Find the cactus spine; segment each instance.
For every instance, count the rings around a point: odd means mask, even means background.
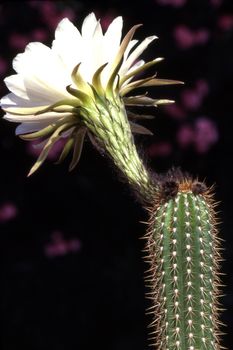
[[[150,311],[155,316],[151,324],[152,330],[152,343],[160,350],[217,350],[221,348],[219,344],[218,315],[218,287],[219,283],[218,272],[218,263],[220,259],[219,244],[216,234],[216,222],[211,194],[202,184],[184,179],[178,183],[173,181],[165,183],[161,188],[161,192],[154,205],[150,210],[150,220],[146,246],[146,257],[150,264],[146,279],[151,288],[150,297],[154,303]],[[170,188],[170,192],[166,189]]]

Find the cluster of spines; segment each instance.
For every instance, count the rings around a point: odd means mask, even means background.
[[[221,349],[219,341],[220,332],[219,327],[219,313],[220,309],[218,300],[220,283],[219,276],[219,262],[221,258],[219,240],[217,236],[215,206],[211,193],[204,185],[196,181],[182,178],[175,181],[167,181],[162,185],[153,207],[149,209],[150,213],[149,229],[146,235],[145,259],[149,264],[149,268],[146,274],[146,283],[151,288],[147,296],[152,300],[152,305],[147,311],[153,315],[153,319],[149,327],[152,328],[150,343],[160,350],[217,350]]]

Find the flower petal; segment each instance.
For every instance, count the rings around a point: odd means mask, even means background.
[[[48,112],[50,113],[45,113],[41,115],[25,115],[19,116],[21,115],[15,115],[8,113],[5,114],[3,118],[11,122],[22,123],[27,123],[44,122],[48,122],[48,124],[53,122],[57,122],[58,120],[72,115],[73,114],[67,113],[61,114],[54,112]]]
[[[96,20],[96,24],[93,32],[91,37],[87,37],[85,40],[83,37],[83,59],[81,63],[82,63],[80,67],[80,71],[83,76],[83,77],[87,82],[91,83],[93,75],[99,67],[105,63],[103,57],[104,59],[103,44],[103,35],[101,26],[99,21],[97,22]]]
[[[144,60],[140,60],[138,61],[128,70],[127,74],[124,74],[123,81],[123,83],[122,85],[120,81],[120,87],[121,85],[123,86],[127,85],[135,76],[137,74],[132,74],[132,75],[130,74],[134,72],[134,71],[136,72],[140,67],[144,66],[145,62]],[[124,77],[126,78],[128,79],[125,80],[124,80]],[[129,74],[129,77],[128,78],[127,77]],[[124,70],[124,67],[123,68]]]
[[[16,127],[15,134],[18,135],[34,132],[42,129],[49,125],[49,121],[45,120],[47,121],[42,121],[27,123],[22,123]]]
[[[150,36],[143,40],[129,56],[126,61],[124,65],[124,71],[122,72],[123,74],[127,72],[132,65],[142,53],[148,46],[151,43],[158,37],[155,36]]]
[[[87,40],[91,38],[92,38],[96,28],[97,22],[97,21],[96,17],[94,13],[90,13],[84,20],[83,22],[82,29],[81,31],[83,40]]]
[[[126,48],[124,56],[125,60],[126,61],[129,55],[129,54],[134,46],[138,43],[138,40],[136,39],[132,39],[134,40],[131,40],[127,48]]]
[[[69,73],[65,68],[64,70],[64,65],[58,55],[53,52],[50,48],[43,44],[38,42],[34,42],[27,45],[24,53],[18,54],[15,58],[13,62],[13,67],[17,73],[28,79],[29,81],[33,81],[33,84],[37,85],[37,88],[42,89],[46,88],[51,91],[52,94],[57,94],[58,98],[61,96],[67,96],[65,88],[71,81]],[[28,88],[25,81],[26,90]]]
[[[64,18],[58,25],[55,34],[55,39],[52,44],[52,51],[56,53],[60,58],[68,71],[71,72],[78,63],[83,61],[83,40],[79,31],[69,20],[68,18]]]
[[[12,75],[4,79],[4,81],[9,90],[18,97],[23,99],[32,105],[49,105],[61,98],[64,98],[64,94],[53,90],[55,89],[50,88],[42,82],[35,79],[32,80],[30,77],[25,77],[19,74],[15,74],[17,75]]]
[[[25,86],[24,81],[22,76],[18,74],[13,75],[9,76],[8,77],[4,79],[4,81],[8,89],[16,95],[24,99],[28,99],[28,95]]]
[[[121,39],[122,34],[123,20],[121,16],[119,16],[112,21],[107,30],[104,36],[104,48],[105,62],[111,62],[115,57],[118,51],[120,45]]]
[[[1,101],[1,108],[5,111],[10,112],[13,114],[23,114],[21,113],[30,114],[35,113],[47,107],[47,105],[43,105],[38,103],[36,107],[34,101],[27,100],[17,96],[15,94],[11,93],[2,98]],[[43,100],[39,102],[43,103]]]

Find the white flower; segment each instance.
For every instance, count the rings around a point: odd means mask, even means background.
[[[115,18],[104,35],[101,26],[92,12],[85,19],[82,25],[81,32],[66,18],[59,23],[55,33],[55,39],[50,48],[43,44],[38,42],[29,43],[26,47],[25,52],[17,55],[13,61],[13,68],[17,73],[8,77],[4,80],[11,93],[1,99],[1,107],[6,113],[4,117],[7,121],[21,123],[16,129],[16,134],[25,139],[44,139],[43,146],[43,151],[36,165],[31,172],[35,171],[44,160],[54,143],[61,137],[67,138],[67,143],[60,160],[62,160],[72,147],[79,149],[78,153],[73,157],[72,168],[78,161],[83,140],[89,124],[80,117],[80,108],[86,108],[88,118],[94,118],[94,114],[96,94],[103,98],[116,92],[120,97],[124,98],[125,105],[155,105],[168,102],[168,100],[155,100],[143,95],[131,97],[125,97],[126,94],[141,86],[160,85],[178,83],[174,81],[156,79],[152,77],[131,82],[135,76],[161,60],[161,57],[147,63],[138,58],[151,42],[155,40],[156,36],[148,37],[140,43],[132,38],[138,26],[134,26],[122,41],[122,17]],[[141,131],[134,125],[135,131]]]

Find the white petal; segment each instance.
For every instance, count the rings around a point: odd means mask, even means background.
[[[26,123],[45,122],[50,123],[55,122],[64,117],[67,116],[72,115],[69,113],[65,113],[61,115],[60,113],[53,112],[49,112],[41,115],[25,115],[21,116],[17,115],[13,115],[9,113],[6,113],[3,118],[11,122],[22,123]]]
[[[140,60],[137,62],[126,72],[127,74],[132,72],[138,68],[144,65],[145,63],[145,61],[144,60]],[[134,80],[134,76],[132,76],[132,77],[128,79],[123,83],[122,87],[123,87],[129,83],[133,78]]]
[[[40,130],[44,128],[50,124],[48,121],[41,121],[39,122],[33,122],[23,123],[17,126],[15,130],[15,134],[17,135],[29,133],[34,132]],[[7,119],[6,117],[5,119]]]
[[[129,73],[140,67],[144,64],[145,64],[145,61],[144,60],[140,60],[138,61],[134,64],[132,65],[128,72]]]
[[[17,75],[12,75],[4,79],[4,81],[9,90],[14,93],[18,97],[30,101],[30,105],[49,105],[55,102],[60,98],[64,98],[64,94],[60,94],[60,92],[55,91],[52,89],[47,87],[43,82],[39,81],[35,78],[33,79],[30,77],[25,77],[19,74],[15,74]]]
[[[126,61],[124,67],[125,68],[129,69],[131,66],[142,53],[148,46],[148,45],[158,37],[154,36],[150,36],[143,40],[137,47],[129,56]]]
[[[94,31],[93,36],[96,41],[101,40],[103,37],[103,33],[102,28],[100,22],[101,21],[97,21],[96,26]]]
[[[128,72],[129,68],[127,63],[127,59],[129,54],[132,49],[138,42],[138,40],[134,39],[135,40],[131,40],[128,45],[127,49],[125,51],[124,55],[124,59],[121,67],[119,73],[120,76],[124,76]]]
[[[100,21],[98,21],[93,32],[91,37],[85,39],[85,41],[83,38],[83,53],[84,57],[81,65],[80,66],[80,72],[84,79],[87,81],[91,83],[93,75],[98,68],[106,62],[103,62],[103,35],[101,26],[99,22]]]
[[[124,55],[125,60],[128,58],[129,54],[132,49],[138,42],[138,40],[134,39],[130,41],[127,48],[126,49]]]
[[[108,64],[104,69],[101,76],[101,79],[103,86],[106,86],[107,80],[108,82],[110,72],[112,68],[112,63],[114,60],[118,52],[120,46],[122,34],[123,20],[121,16],[119,16],[112,21],[107,30],[103,38],[103,48],[102,53],[103,51],[102,60],[102,65],[106,63],[108,63]]]
[[[102,28],[99,21],[98,21],[94,32],[92,41],[93,41],[92,47],[93,53],[92,62],[93,60],[94,71],[93,73],[103,64],[106,62],[103,62],[103,35]]]
[[[25,114],[35,113],[46,107],[47,107],[51,104],[46,105],[41,103],[45,103],[41,100],[40,103],[35,104],[35,102],[33,101],[24,99],[12,93],[10,93],[2,98],[1,101],[1,106],[5,111],[10,112],[9,111],[17,113],[27,113]]]
[[[66,18],[59,23],[55,32],[55,39],[52,44],[52,51],[56,53],[60,58],[68,71],[71,73],[74,67],[79,63],[83,61],[83,41],[80,33],[78,29]]]
[[[65,70],[62,62],[58,56],[49,48],[41,43],[37,42],[32,43],[28,44],[23,54],[18,54],[15,58],[13,62],[13,67],[16,71],[18,73],[25,77],[28,77],[31,82],[33,80],[36,85],[38,85],[37,88],[42,89],[46,88],[50,90],[50,94],[57,94],[58,98],[68,96],[65,87],[71,83],[71,79],[69,73]],[[56,98],[53,100],[57,100]]]
[[[35,105],[34,101],[27,100],[17,96],[15,94],[11,93],[2,98],[0,103],[3,110],[4,109],[6,111],[11,110],[16,112],[22,109],[24,109],[26,113],[27,111],[27,109],[30,113],[34,113],[48,106],[41,103],[44,101],[40,100],[41,104],[38,103],[35,107]]]
[[[122,33],[122,29],[123,23],[122,17],[118,16],[120,17],[115,18],[109,26],[104,36],[104,46],[105,62],[103,63],[112,62],[116,55],[118,51],[120,45]]]
[[[17,74],[13,75],[12,75],[4,79],[4,81],[8,89],[16,95],[24,99],[28,99],[28,94],[27,94],[23,78],[21,75]]]
[[[81,32],[84,40],[88,40],[88,39],[92,38],[96,28],[97,22],[97,20],[94,13],[91,13],[84,19]]]

